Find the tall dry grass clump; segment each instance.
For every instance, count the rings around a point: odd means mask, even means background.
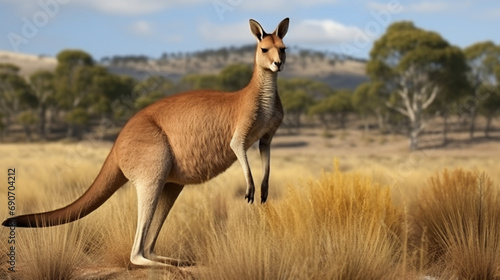
[[[392,202],[389,188],[380,186],[359,175],[341,173],[337,164],[333,173],[324,173],[320,180],[305,182],[289,187],[288,193],[279,201],[274,201],[256,208],[253,207],[234,217],[229,216],[224,235],[214,235],[214,239],[205,257],[209,270],[207,279],[393,279],[402,276],[404,269],[401,265],[404,252],[403,231],[404,217],[402,209],[396,207]]]
[[[424,255],[427,260],[429,269],[444,279],[500,279],[500,189],[492,184],[491,180],[484,174],[457,169],[453,171],[445,171],[432,177],[426,187],[422,190],[414,216],[417,227],[416,234],[420,235],[420,247],[424,249]]]
[[[94,244],[90,244],[93,239],[93,234],[90,227],[83,228],[74,224],[68,224],[55,228],[47,228],[23,231],[18,230],[18,243],[23,245],[18,247],[19,253],[18,258],[21,262],[17,270],[22,272],[16,275],[15,279],[48,279],[53,280],[74,279],[78,274],[78,269],[92,263],[93,259],[90,253]]]

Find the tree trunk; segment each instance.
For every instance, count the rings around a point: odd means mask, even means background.
[[[384,115],[381,113],[377,113],[376,116],[377,114],[377,119],[379,131],[383,132],[385,129],[385,122]]]
[[[489,138],[489,133],[491,129],[491,125],[493,117],[494,116],[491,115],[487,116],[487,122],[485,127],[485,131],[484,131],[486,139],[487,138]]]
[[[299,112],[298,111],[295,115],[295,122],[297,130],[298,131],[300,130],[301,124],[301,113]]]
[[[422,130],[422,122],[420,112],[421,114],[421,110],[415,110],[414,115],[413,113],[414,118],[410,118],[410,150],[417,150],[418,148],[418,139],[420,134]]]
[[[475,126],[476,115],[477,115],[476,109],[475,107],[471,107],[470,116],[470,121],[469,134],[470,140],[473,140],[474,136]]]
[[[26,142],[32,142],[31,131],[30,127],[28,126],[30,125],[23,125],[24,130],[26,135]]]
[[[319,117],[320,121],[323,126],[325,130],[329,130],[329,123],[327,119],[324,114],[320,114]]]
[[[368,119],[370,118],[368,118],[364,115],[363,114],[362,118],[364,126],[364,132],[366,135],[369,131],[369,123]]]
[[[39,121],[40,119],[39,128],[39,133],[42,140],[46,140],[47,137],[46,132],[46,110],[45,106],[42,105],[39,109]]]
[[[412,127],[410,131],[410,150],[417,150],[418,148],[418,143],[419,129],[415,129],[412,124]]]
[[[446,114],[445,114],[442,116],[443,120],[443,146],[446,146],[448,143],[447,135],[448,129],[448,121],[447,123],[448,118]]]
[[[52,130],[52,124],[54,123],[55,115],[57,115],[57,110],[55,111],[52,109],[48,109],[47,112],[48,116],[46,116],[46,119],[45,132],[44,132],[47,137],[51,134]]]
[[[10,116],[7,114],[5,114],[5,126],[3,128],[3,133],[6,138],[9,134],[10,124],[12,123],[11,120]]]
[[[339,113],[337,117],[338,117],[338,118],[340,129],[345,129],[346,127],[346,117],[347,117],[345,113]]]
[[[69,124],[69,126],[67,132],[67,138],[69,138],[73,137],[75,129],[75,125],[73,124]]]

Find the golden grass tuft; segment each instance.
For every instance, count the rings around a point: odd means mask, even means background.
[[[431,271],[445,279],[500,279],[500,191],[484,173],[465,171],[461,169],[450,171],[445,170],[442,174],[432,176],[427,186],[422,190],[414,216],[417,229],[415,234],[422,236],[420,247],[425,249],[426,258]]]
[[[237,219],[228,221],[227,230],[222,236],[214,234],[214,239],[206,257],[210,269],[207,279],[389,279],[403,273],[399,264],[403,253],[402,240],[403,212],[392,203],[389,189],[378,185],[357,174],[343,174],[336,165],[334,173],[324,173],[320,180],[289,187],[288,192],[283,199],[255,208],[246,209]]]
[[[87,253],[92,250],[89,246],[89,241],[93,240],[91,230],[93,229],[88,227],[82,228],[74,224],[68,224],[55,228],[45,228],[36,230],[22,231],[18,229],[18,259],[23,261],[16,270],[22,271],[15,279],[47,279],[56,280],[73,279],[78,275],[78,268],[85,266],[91,263],[91,256]]]

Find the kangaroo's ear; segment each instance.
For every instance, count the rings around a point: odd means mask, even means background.
[[[261,25],[256,21],[252,19],[249,20],[250,28],[250,29],[252,33],[257,39],[259,41],[261,41],[266,34],[263,29]]]
[[[273,33],[281,39],[283,39],[285,36],[288,30],[289,24],[289,18],[284,18],[279,24],[276,29]]]

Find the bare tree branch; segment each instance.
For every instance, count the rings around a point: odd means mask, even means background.
[[[422,108],[423,109],[425,110],[428,106],[430,106],[437,96],[438,93],[440,89],[439,86],[434,86],[434,87],[430,96],[428,100],[423,103]]]

